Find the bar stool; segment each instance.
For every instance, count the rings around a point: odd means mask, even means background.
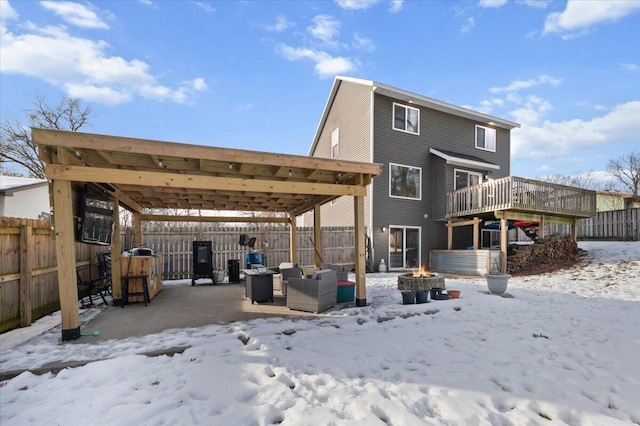
[[[146,306],[150,303],[150,299],[148,287],[147,275],[127,275],[121,277],[122,287],[122,304],[121,306],[123,309],[125,304],[128,304],[128,300],[129,296],[143,296],[144,300],[144,305]],[[142,280],[142,292],[129,292],[129,280],[133,280],[138,279]]]

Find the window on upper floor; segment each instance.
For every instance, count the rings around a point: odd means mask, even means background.
[[[404,198],[417,200],[421,200],[421,168],[397,164],[389,163],[390,187],[389,193],[390,197]]]
[[[483,180],[483,176],[481,173],[463,170],[459,169],[454,169],[454,190],[460,189],[471,186],[481,184]]]
[[[332,132],[331,137],[331,158],[337,158],[339,153],[339,128],[337,128]]]
[[[393,103],[393,129],[415,134],[419,134],[419,123],[420,113],[419,109],[406,106],[401,104]]]
[[[496,152],[496,130],[491,128],[476,125],[476,148],[489,151]]]

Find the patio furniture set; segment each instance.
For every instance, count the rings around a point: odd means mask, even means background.
[[[323,312],[339,303],[354,301],[355,282],[348,281],[348,273],[342,265],[324,264],[319,267],[301,267],[291,264],[281,264],[279,268],[255,268],[251,270],[245,270],[246,284],[246,295],[252,302],[273,301],[273,277],[280,273],[278,278],[282,295],[286,297],[286,305],[288,309],[317,313]]]

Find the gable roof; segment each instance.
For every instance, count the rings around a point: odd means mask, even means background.
[[[14,194],[16,192],[33,188],[48,185],[48,179],[42,179],[22,177],[0,175],[0,195],[5,195],[9,196]]]
[[[328,117],[329,112],[342,82],[347,82],[370,87],[371,91],[400,101],[436,110],[469,119],[496,127],[503,128],[509,130],[520,127],[520,124],[483,113],[471,110],[411,92],[381,83],[375,81],[341,76],[336,76],[312,143],[308,155],[312,155],[318,143],[321,131]]]

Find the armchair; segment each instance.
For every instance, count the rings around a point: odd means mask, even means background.
[[[287,292],[288,280],[291,278],[302,278],[302,268],[295,266],[288,268],[280,268],[280,272],[282,276],[282,283],[281,288],[283,296],[287,296]]]
[[[320,270],[313,273],[312,278],[289,278],[287,288],[287,307],[290,309],[318,313],[322,312],[336,305],[337,295],[337,275],[335,271],[331,270]]]

